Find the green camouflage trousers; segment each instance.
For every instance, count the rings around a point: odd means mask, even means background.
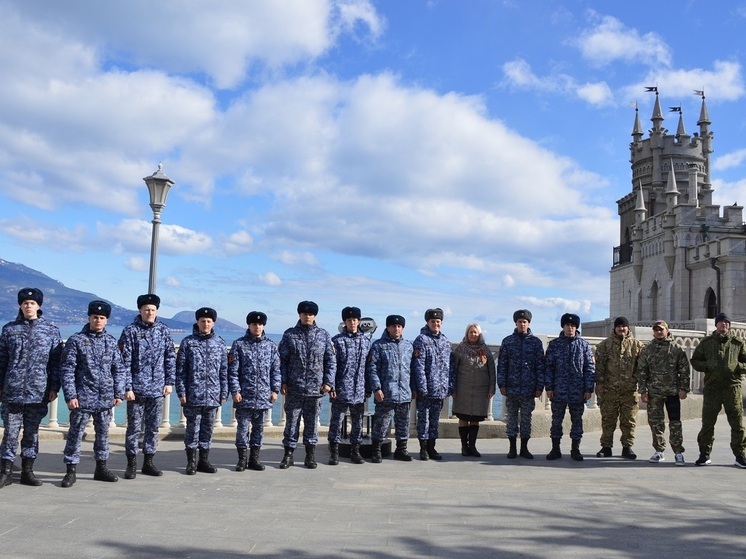
[[[702,426],[697,438],[700,453],[710,454],[714,440],[714,428],[719,412],[724,408],[728,422],[731,428],[731,449],[736,456],[743,455],[746,448],[746,443],[744,439],[742,390],[740,385],[723,388],[704,386],[703,393]]]
[[[613,436],[618,423],[621,432],[620,441],[623,447],[633,447],[637,413],[639,408],[636,391],[628,391],[604,390],[599,402],[602,428],[600,442],[602,447],[613,447]]]
[[[665,422],[664,407],[668,415],[670,432],[669,437],[671,448],[675,453],[684,453],[681,417],[681,403],[678,394],[666,396],[649,394],[649,400],[647,406],[648,423],[651,429],[652,437],[652,445],[656,451],[661,452],[665,451],[666,445],[664,436],[665,432]]]

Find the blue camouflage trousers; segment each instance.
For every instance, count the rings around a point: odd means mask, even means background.
[[[187,406],[182,407],[183,412],[186,419],[186,427],[184,435],[184,443],[186,448],[195,449],[193,448],[210,449],[215,419],[218,407],[198,406]]]
[[[341,432],[347,409],[349,408],[350,412],[350,416],[351,426],[349,439],[351,444],[360,444],[362,441],[362,428],[364,409],[364,403],[355,404],[339,403],[333,400],[331,405],[329,429],[328,432],[328,441],[339,443],[341,439]]]
[[[571,425],[570,436],[571,440],[581,440],[583,433],[583,422],[582,418],[585,408],[585,403],[572,403],[564,402],[554,399],[551,401],[552,421],[550,431],[551,438],[561,438],[563,435],[563,425],[566,409],[569,408],[571,420]]]
[[[532,396],[507,396],[505,401],[506,409],[506,433],[508,437],[518,437],[519,433],[519,415],[520,417],[520,436],[523,438],[530,438],[532,427],[532,413],[535,408],[535,398]]]
[[[23,435],[21,441],[21,457],[36,459],[38,452],[38,432],[40,423],[47,413],[48,404],[23,404],[3,403],[0,407],[0,412],[4,426],[4,433],[0,449],[0,458],[11,461],[15,459],[18,446],[18,440],[21,429],[23,429]]]
[[[236,408],[236,418],[237,424],[235,446],[240,449],[249,447],[254,448],[260,448],[262,445],[265,419],[267,410],[244,407]],[[249,440],[249,424],[251,424],[251,434]]]
[[[303,436],[303,441],[304,445],[316,445],[318,441],[318,422],[321,406],[321,396],[288,395],[285,397],[284,408],[286,415],[286,425],[284,430],[283,445],[290,448],[296,448],[299,436],[300,422],[302,417],[304,423]]]
[[[151,398],[136,396],[136,400],[127,402],[127,425],[125,437],[125,450],[127,455],[136,455],[138,451],[140,433],[143,433],[143,454],[155,454],[157,447],[157,437],[162,416],[163,402],[163,397],[157,397]]]
[[[107,460],[109,455],[109,429],[112,418],[112,409],[94,411],[90,410],[75,409],[70,411],[69,422],[69,427],[66,444],[64,450],[64,464],[78,464],[80,460],[81,443],[83,438],[87,422],[92,415],[95,435],[93,448],[95,460]]]
[[[419,440],[429,439],[436,440],[438,437],[440,413],[442,409],[444,400],[442,399],[425,397],[423,398],[418,398],[416,402],[417,434]]]
[[[371,437],[372,441],[381,441],[386,437],[386,433],[391,423],[392,417],[394,420],[396,440],[409,440],[409,428],[410,402],[397,403],[381,402],[375,404],[375,409]]]

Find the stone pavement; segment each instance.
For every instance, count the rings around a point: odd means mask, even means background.
[[[694,557],[742,558],[746,553],[744,534],[746,471],[733,467],[726,418],[719,417],[712,466],[694,467],[699,420],[687,420],[684,427],[688,467],[675,467],[670,450],[665,463],[656,465],[646,462],[653,451],[648,425],[637,427],[637,462],[619,458],[597,459],[598,433],[587,433],[581,447],[587,458],[581,463],[570,460],[568,437],[563,440],[564,457],[555,463],[544,460],[551,440],[541,437],[530,441],[536,460],[507,460],[505,439],[481,439],[482,459],[460,457],[460,441],[445,438],[437,443],[446,460],[404,463],[387,459],[381,464],[327,466],[327,448],[319,446],[319,468],[313,471],[302,468],[303,449],[296,450],[297,466],[285,471],[277,468],[282,452],[280,441],[271,438],[262,452],[266,472],[233,472],[237,452],[229,440],[217,441],[210,456],[219,473],[185,476],[183,445],[175,439],[161,442],[155,463],[166,471],[161,478],[143,476],[114,483],[93,482],[92,444],[86,441],[76,485],[69,489],[61,489],[63,440],[43,440],[35,471],[46,484],[36,489],[15,483],[0,490],[0,558],[120,558],[359,557],[449,557],[603,558]],[[114,441],[109,465],[121,476],[125,461],[122,441]]]

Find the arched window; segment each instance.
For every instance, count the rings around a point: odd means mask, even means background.
[[[707,318],[714,318],[718,312],[718,308],[717,299],[715,294],[712,288],[708,288],[705,295],[706,315]]]
[[[650,298],[651,303],[650,308],[651,316],[651,320],[656,320],[659,318],[658,313],[658,290],[659,290],[657,281],[653,281],[653,283],[651,287]]]

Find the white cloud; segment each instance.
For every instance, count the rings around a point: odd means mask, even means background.
[[[715,60],[711,70],[701,68],[681,69],[672,69],[662,68],[649,71],[644,79],[625,88],[626,96],[631,99],[638,97],[645,86],[657,85],[660,91],[669,96],[693,96],[693,90],[704,90],[708,99],[716,99],[720,101],[732,101],[742,98],[746,92],[740,62]]]
[[[149,253],[152,233],[152,226],[149,222],[133,219],[124,219],[117,225],[97,223],[97,228],[99,241],[106,244],[115,245],[125,252],[144,252]],[[178,225],[161,224],[159,231],[159,254],[192,254],[205,253],[211,249],[213,243],[208,235],[188,229]]]
[[[601,66],[620,60],[630,63],[641,63],[652,66],[669,66],[671,62],[671,49],[660,36],[652,32],[641,34],[635,29],[627,27],[618,19],[612,16],[602,16],[596,25],[580,32],[576,43],[583,57],[591,63]]]
[[[83,250],[86,245],[89,230],[81,224],[71,228],[59,226],[50,226],[40,221],[26,217],[21,217],[13,219],[0,219],[0,231],[9,236],[29,245],[64,246],[66,250],[78,251]]]
[[[278,286],[283,283],[279,276],[273,272],[268,272],[265,274],[258,276],[259,281],[264,284],[270,286]]]
[[[149,265],[147,260],[142,257],[132,256],[134,257],[127,258],[124,262],[126,268],[133,271],[144,271],[148,270]]]
[[[318,259],[310,252],[303,252],[281,251],[280,253],[272,255],[274,259],[282,263],[293,266],[297,265],[310,266],[317,266],[319,263]]]
[[[247,231],[237,231],[228,236],[222,243],[223,250],[228,254],[240,254],[250,252],[253,246],[253,238]]]
[[[167,276],[164,281],[167,286],[172,287],[177,287],[181,286],[181,283],[179,279],[175,277],[171,276]]]
[[[713,170],[718,171],[723,171],[732,168],[739,167],[746,159],[746,148],[745,148],[714,158],[713,165]]]

